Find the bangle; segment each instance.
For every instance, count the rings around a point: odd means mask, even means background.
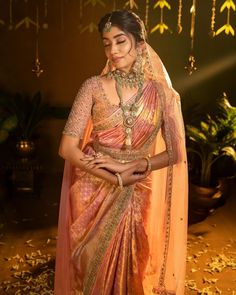
[[[152,169],[152,166],[149,156],[148,156],[144,158],[147,162],[147,167],[145,171],[144,170],[145,175],[149,175]]]
[[[123,181],[121,176],[120,173],[115,173],[116,177],[117,175],[118,182],[120,189],[123,189]]]

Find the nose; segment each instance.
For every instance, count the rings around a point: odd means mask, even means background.
[[[114,42],[112,45],[111,43],[110,50],[110,54],[113,55],[117,53],[118,53],[118,47]]]

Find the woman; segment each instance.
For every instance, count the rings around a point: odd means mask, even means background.
[[[187,215],[187,181],[184,133],[179,96],[172,87],[167,72],[154,50],[147,44],[144,26],[138,15],[126,10],[121,10],[105,15],[101,20],[98,27],[101,34],[105,52],[108,61],[100,76],[94,76],[84,82],[74,102],[62,136],[59,153],[66,161],[63,181],[60,210],[56,264],[55,295],[79,294],[88,295],[103,295],[184,294]]]

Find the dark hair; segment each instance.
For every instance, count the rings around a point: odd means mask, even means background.
[[[102,34],[106,23],[109,19],[111,21],[112,25],[117,27],[121,30],[132,35],[134,38],[136,42],[144,41],[140,18],[132,12],[128,10],[116,10],[111,13],[107,14],[106,15],[102,17],[98,25],[98,31]]]

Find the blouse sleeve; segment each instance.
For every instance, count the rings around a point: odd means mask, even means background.
[[[85,81],[80,88],[76,96],[74,101],[69,115],[63,131],[62,133],[67,135],[74,136],[82,138],[87,124],[90,118],[92,110],[93,103],[92,78],[90,78]]]

